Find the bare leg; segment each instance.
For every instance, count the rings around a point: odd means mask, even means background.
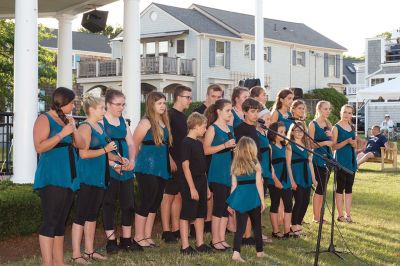
[[[274,233],[280,232],[279,231],[278,214],[276,213],[271,213],[270,211],[270,219],[272,228]]]
[[[337,193],[335,191],[335,200],[338,212],[338,217],[342,217],[344,216],[343,213],[343,194]]]
[[[207,199],[207,216],[205,221],[211,221],[212,217],[213,201],[212,193],[211,192],[211,197],[208,201]]]
[[[175,232],[179,230],[180,216],[181,208],[182,204],[182,200],[181,195],[179,192],[178,194],[174,196],[171,208],[171,228],[172,232]]]
[[[220,239],[220,230],[221,218],[214,216],[212,216],[212,226],[211,230],[212,238],[212,243],[215,248],[220,249],[224,249],[224,247],[220,242],[224,239]]]
[[[202,218],[197,218],[194,223],[196,234],[196,246],[198,247],[204,244],[204,219]]]
[[[109,240],[114,240],[116,239],[115,230],[106,230],[105,233],[108,241]]]
[[[122,226],[122,237],[125,238],[131,238],[132,232],[131,234],[132,226]]]
[[[53,246],[53,257],[54,265],[57,266],[63,266],[64,264],[64,251],[63,247],[64,241],[64,236],[55,236]]]
[[[286,213],[285,211],[284,216],[284,232],[285,234],[290,232],[291,219],[292,213]]]
[[[369,158],[373,158],[374,156],[372,152],[369,152],[362,157],[360,158],[362,159],[357,160],[357,164],[360,165],[366,162]]]
[[[145,238],[145,227],[147,219],[147,217],[142,216],[138,214],[135,214],[135,233],[134,240],[140,244],[142,246],[149,246],[149,244],[146,240],[142,240]]]
[[[76,258],[81,257],[81,249],[80,251],[81,245],[82,237],[84,229],[84,226],[74,223],[73,223],[71,232],[72,236],[72,258]],[[74,261],[77,263],[85,263],[87,262],[83,259],[79,259]]]
[[[247,222],[245,232],[243,236],[245,238],[250,238],[251,236],[252,227],[251,222],[249,217],[247,220]]]
[[[227,227],[228,222],[228,218],[226,217],[222,217],[220,223],[219,231],[219,235],[220,241],[224,242],[222,243],[224,247],[229,248],[230,246],[228,244],[225,240],[226,229]]]
[[[170,222],[171,214],[171,210],[172,204],[174,197],[173,195],[165,194],[163,194],[163,198],[161,204],[161,215],[162,227],[164,232],[169,231],[171,231]]]
[[[323,197],[324,196],[314,193],[313,200],[313,217],[314,221],[319,221],[320,219],[320,214],[322,205]]]
[[[280,199],[280,202],[278,210],[278,219],[279,225],[283,225],[284,223],[284,208],[283,201],[284,200]]]
[[[346,212],[347,216],[351,216],[351,212],[352,200],[352,193],[348,194],[345,194],[345,200]]]
[[[227,226],[228,230],[232,232],[236,232],[236,219],[235,215],[232,215],[231,217],[231,214],[228,218],[228,222]]]
[[[94,248],[94,241],[96,226],[96,221],[90,222],[86,221],[84,226],[85,246],[85,253],[87,254],[91,254],[92,258],[100,260],[105,260],[108,258],[97,253],[94,253],[95,249]]]
[[[153,240],[152,239],[152,231],[156,215],[156,213],[149,213],[145,226],[144,235],[147,240],[148,243],[151,244],[155,244]]]
[[[48,237],[47,236],[39,235],[39,240],[42,258],[42,262],[43,266],[53,266],[53,252],[54,238]]]
[[[189,222],[186,220],[182,220],[181,218],[180,222],[180,226],[179,228],[180,232],[181,244],[182,249],[185,249],[189,247],[188,233],[189,229]]]

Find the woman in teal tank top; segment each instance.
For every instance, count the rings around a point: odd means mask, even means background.
[[[232,107],[233,105],[232,112],[233,116],[232,116],[230,124],[235,128],[244,121],[244,114],[242,110],[242,105],[245,100],[250,97],[250,93],[248,89],[244,87],[235,87],[233,90],[231,99],[232,101]]]
[[[112,141],[115,141],[118,147],[118,151],[122,157],[130,158],[127,167],[115,162],[110,162],[110,183],[104,195],[103,208],[103,219],[104,227],[107,239],[106,250],[108,254],[116,253],[120,249],[128,251],[144,250],[134,241],[132,241],[131,230],[134,213],[134,185],[133,181],[134,175],[133,171],[135,152],[133,142],[133,137],[130,130],[122,116],[123,111],[125,107],[125,95],[119,90],[110,89],[106,91],[105,99],[107,111],[103,120],[105,131]],[[119,202],[121,222],[121,235],[118,248],[115,227],[115,218],[116,204],[117,198]]]
[[[285,132],[287,132],[289,128],[293,121],[288,119],[288,118],[292,117],[292,115],[289,111],[293,102],[293,98],[294,96],[293,92],[289,89],[283,89],[277,94],[275,103],[274,104],[271,111],[272,113],[271,122],[281,122],[284,124],[285,128]]]
[[[138,184],[140,196],[140,205],[136,211],[135,218],[135,234],[134,239],[140,246],[149,247],[155,247],[157,246],[153,240],[151,234],[157,210],[160,206],[165,186],[165,181],[171,179],[169,156],[169,148],[172,144],[172,139],[170,126],[168,116],[166,109],[166,99],[165,95],[159,92],[152,92],[147,96],[146,103],[146,109],[144,118],[138,124],[133,135],[137,156],[134,170]]]
[[[39,155],[39,159],[35,175],[33,188],[39,191],[42,209],[42,222],[39,232],[39,240],[43,263],[44,264],[52,265],[56,262],[64,262],[63,250],[63,246],[66,221],[73,201],[73,184],[76,179],[76,157],[75,148],[83,148],[85,143],[82,137],[76,129],[75,122],[72,118],[68,118],[65,114],[70,114],[74,108],[75,95],[73,91],[67,88],[59,87],[53,92],[51,110],[47,113],[40,115],[37,119],[34,126],[33,134],[35,149]]]
[[[232,159],[232,149],[236,146],[233,128],[227,125],[232,118],[232,106],[230,101],[225,99],[220,99],[210,106],[206,115],[210,125],[207,130],[203,144],[205,155],[211,155],[211,160],[208,173],[208,180],[210,188],[213,194],[212,228],[219,228],[219,230],[212,230],[212,239],[210,245],[215,249],[220,250],[224,250],[229,246],[225,239],[225,232],[228,220],[228,214],[226,200],[229,196],[231,184],[231,178],[230,167]]]
[[[240,248],[242,243],[243,235],[245,231],[248,219],[250,219],[254,234],[257,257],[261,257],[265,256],[263,249],[263,244],[261,226],[261,213],[265,210],[265,205],[261,167],[257,157],[258,153],[257,147],[253,139],[246,137],[242,137],[239,141],[235,151],[235,155],[233,160],[231,169],[232,173],[232,183],[231,194],[226,201],[229,205],[230,211],[235,213],[237,225],[234,240],[234,244],[232,260],[244,262],[240,255]]]
[[[104,192],[108,185],[110,177],[108,159],[118,161],[123,164],[126,164],[127,159],[123,159],[110,152],[117,150],[117,145],[113,142],[108,143],[106,140],[108,138],[102,125],[99,121],[103,119],[105,112],[105,108],[104,99],[88,95],[84,97],[83,106],[88,118],[80,125],[78,130],[85,140],[85,147],[79,150],[78,171],[78,176],[80,189],[79,189],[76,202],[76,212],[74,222],[72,226],[72,258],[75,263],[85,263],[88,259],[99,260],[104,260],[108,258],[94,251],[94,234],[96,227],[96,222],[99,210],[103,201]],[[84,256],[81,255],[80,248],[83,232],[85,236]]]
[[[336,198],[336,205],[338,212],[338,221],[343,222],[343,221],[352,222],[351,214],[352,198],[352,189],[354,182],[355,174],[357,170],[357,165],[355,149],[356,147],[356,140],[355,129],[351,122],[353,111],[352,105],[344,105],[341,109],[341,119],[334,127],[332,132],[333,148],[335,151],[335,158],[340,165],[353,172],[353,174],[349,174],[341,169],[337,170],[336,176],[337,178],[337,183],[335,196]],[[344,200],[346,211],[346,217],[344,216],[343,205]],[[346,195],[342,195],[344,191]]]

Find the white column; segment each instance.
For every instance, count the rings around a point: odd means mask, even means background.
[[[263,6],[263,0],[255,0],[256,13],[255,18],[255,77],[260,79],[261,86],[264,87],[265,80],[264,79],[264,29]]]
[[[131,129],[135,128],[140,119],[141,89],[140,62],[140,0],[124,0],[124,22],[123,45],[123,67],[122,90],[126,97],[126,103],[125,118],[130,119],[131,121]]]
[[[13,142],[13,173],[12,181],[16,183],[33,183],[36,166],[36,153],[34,147],[32,134],[33,126],[38,114],[38,30],[37,26],[38,12],[38,0],[15,0],[15,19],[14,62],[14,124],[13,131],[14,135]]]
[[[57,19],[59,23],[58,38],[58,45],[57,68],[57,87],[64,87],[72,89],[72,21],[74,16],[63,14],[59,16],[58,15]]]

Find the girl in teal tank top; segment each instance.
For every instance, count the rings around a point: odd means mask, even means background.
[[[233,108],[232,109],[233,118],[231,120],[233,128],[235,128],[240,124],[243,122],[244,116],[242,109],[242,105],[245,100],[250,97],[250,93],[248,89],[244,87],[235,87],[233,90],[231,98]]]
[[[237,224],[237,226],[234,238],[234,245],[232,259],[238,261],[243,261],[240,255],[240,249],[242,242],[243,235],[245,231],[249,216],[252,226],[256,245],[257,257],[264,257],[261,227],[261,212],[265,210],[265,205],[261,167],[257,157],[258,150],[254,140],[248,137],[242,137],[239,141],[235,151],[235,155],[233,160],[231,169],[232,173],[232,183],[231,194],[226,201],[230,207],[230,212],[235,213]]]
[[[39,230],[40,248],[44,254],[50,254],[51,258],[47,258],[52,265],[55,260],[63,264],[64,259],[63,246],[62,242],[65,231],[65,225],[73,200],[73,183],[77,180],[76,175],[76,157],[75,148],[83,148],[85,144],[84,140],[76,128],[74,119],[66,117],[66,114],[70,114],[74,108],[75,95],[73,91],[67,88],[59,87],[53,92],[51,110],[47,113],[41,115],[36,119],[33,130],[33,137],[36,152],[39,154],[39,160],[35,174],[34,189],[39,191],[42,209],[42,222]],[[58,245],[54,244],[56,235],[58,238]]]
[[[336,199],[338,214],[338,221],[343,222],[343,221],[352,222],[351,214],[352,198],[352,189],[354,182],[355,174],[357,170],[357,165],[355,149],[357,144],[355,132],[355,129],[351,123],[353,111],[353,107],[349,105],[344,105],[341,109],[341,119],[333,128],[332,136],[333,142],[333,148],[335,151],[335,158],[340,165],[353,172],[352,174],[346,172],[341,169],[338,169],[336,174],[337,182],[336,191],[335,195]],[[346,214],[346,218],[344,214],[343,206],[345,202]]]
[[[293,98],[294,96],[293,92],[289,89],[284,89],[280,91],[279,92],[276,97],[276,100],[272,108],[272,113],[271,122],[281,122],[284,124],[285,128],[285,132],[287,132],[289,128],[293,121],[288,119],[288,118],[292,117],[292,115],[290,111],[289,111],[293,102]]]

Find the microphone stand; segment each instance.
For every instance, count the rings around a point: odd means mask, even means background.
[[[318,233],[317,242],[314,260],[314,266],[318,265],[319,254],[327,252],[332,253],[339,257],[339,258],[343,259],[339,253],[344,253],[336,250],[333,242],[334,230],[334,224],[335,202],[335,197],[336,175],[337,171],[341,170],[349,174],[354,174],[354,172],[348,169],[340,164],[335,160],[333,158],[329,158],[313,151],[303,146],[296,143],[285,136],[280,134],[277,132],[268,128],[264,125],[260,123],[261,129],[268,130],[280,137],[284,139],[290,143],[294,144],[312,154],[317,156],[323,160],[334,169],[333,195],[331,226],[331,235],[330,244],[327,250],[320,251],[320,245],[322,234],[322,229],[324,213],[325,208],[324,207],[324,203],[321,208],[321,212],[320,217]],[[317,144],[317,146],[322,147],[315,140],[311,138],[308,133],[305,133],[303,129],[295,123],[294,123],[296,127],[300,128],[313,142]],[[326,185],[323,192],[323,203],[327,202],[326,201]]]

